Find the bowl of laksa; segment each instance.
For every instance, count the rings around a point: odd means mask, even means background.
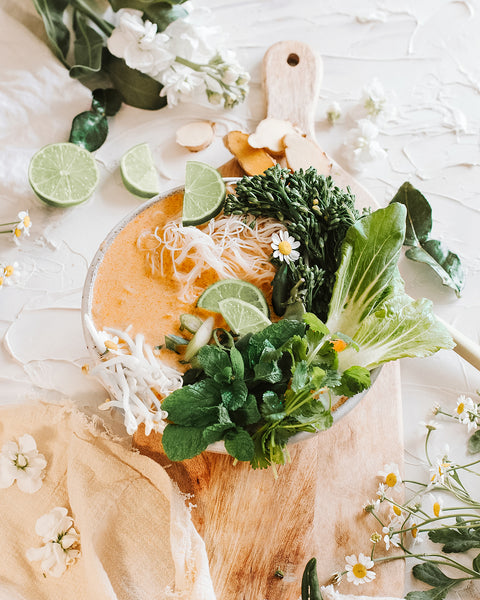
[[[354,196],[312,169],[293,173],[276,165],[260,176],[244,177],[228,190],[217,171],[201,163],[187,163],[186,185],[149,200],[120,222],[102,243],[90,267],[84,289],[82,312],[86,341],[95,363],[90,371],[106,386],[111,398],[100,407],[122,409],[128,434],[133,434],[142,422],[147,436],[152,430],[161,432],[164,451],[171,460],[186,460],[206,450],[228,453],[236,460],[249,461],[253,468],[265,468],[289,461],[288,445],[325,430],[360,401],[384,362],[404,356],[424,356],[450,344],[448,335],[434,319],[428,301],[414,301],[404,293],[397,263],[405,232],[405,209],[400,203],[362,215],[355,209]]]

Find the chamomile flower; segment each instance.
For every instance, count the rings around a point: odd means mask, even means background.
[[[29,493],[33,493],[37,491],[41,488],[44,475],[44,470],[47,464],[44,456],[38,452],[35,440],[31,435],[25,434],[18,439],[18,443],[14,441],[6,442],[3,446],[0,455],[0,488],[8,488],[16,481],[19,489],[23,492]]]
[[[480,416],[478,410],[478,406],[471,398],[464,395],[460,395],[457,400],[457,404],[455,412],[458,419],[461,423],[466,425],[469,432],[478,428]]]
[[[18,217],[19,221],[17,225],[17,228],[21,229],[24,233],[25,235],[29,235],[29,231],[32,225],[32,222],[27,209],[26,211],[21,211],[18,213]]]
[[[416,545],[424,543],[427,539],[427,537],[426,533],[419,530],[417,525],[418,524],[414,523],[411,526],[410,532],[411,538],[411,542],[410,547],[414,547]]]
[[[381,501],[380,499],[373,499],[363,506],[363,510],[370,513],[378,511],[379,507],[380,507]]]
[[[330,125],[333,125],[342,118],[342,110],[338,102],[334,101],[327,109],[326,114],[327,119]]]
[[[300,243],[291,236],[289,235],[287,231],[284,230],[272,235],[272,241],[271,246],[273,250],[273,257],[278,259],[287,263],[297,261],[301,254],[295,249],[300,247]]]
[[[383,539],[385,544],[386,549],[389,550],[391,545],[397,547],[401,544],[400,531],[404,525],[405,519],[399,515],[395,515],[391,519],[389,523],[382,528]]]
[[[345,559],[346,562],[345,569],[347,576],[347,581],[356,585],[368,583],[374,580],[376,576],[375,572],[370,570],[374,565],[373,561],[362,553],[361,552],[358,556],[354,555],[347,556]]]
[[[442,512],[444,502],[442,497],[429,493],[425,498],[427,506],[427,512],[438,518]]]
[[[398,465],[394,463],[384,464],[384,469],[378,472],[378,475],[384,479],[383,484],[390,488],[393,488],[402,481],[401,479]]]
[[[449,476],[449,471],[452,466],[452,462],[448,458],[448,447],[443,454],[436,457],[435,458],[429,470],[430,472],[430,481],[431,485],[444,485],[446,480]]]

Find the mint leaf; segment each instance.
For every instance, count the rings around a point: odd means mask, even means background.
[[[167,411],[169,420],[178,425],[200,427],[204,427],[215,423],[218,419],[218,407],[221,401],[221,395],[219,386],[211,380],[206,379],[181,388],[171,393],[162,403],[162,409]]]
[[[257,400],[253,394],[249,394],[245,403],[241,408],[237,409],[234,413],[233,420],[239,425],[244,426],[257,423],[261,419],[261,415],[258,409]]]
[[[230,385],[222,387],[221,392],[221,396],[223,404],[228,410],[235,410],[241,408],[246,402],[248,394],[248,389],[244,381],[240,379],[237,379],[232,381]]]
[[[197,354],[197,358],[200,365],[204,370],[207,376],[216,379],[218,383],[229,382],[232,375],[231,363],[228,353],[217,346],[213,345],[206,345],[201,347]]]
[[[208,442],[204,439],[202,428],[196,427],[188,427],[172,424],[168,424],[163,432],[162,441],[163,448],[168,458],[173,461],[180,461],[191,458],[199,454],[207,448]]]
[[[230,431],[225,434],[225,447],[228,453],[239,461],[250,461],[253,459],[255,451],[253,440],[247,431],[239,427],[236,431]]]
[[[305,324],[298,321],[283,319],[268,326],[259,332],[250,337],[247,350],[250,363],[253,367],[258,361],[265,347],[265,342],[268,340],[269,345],[277,350],[291,338],[296,335],[303,336],[305,332]]]
[[[244,379],[244,374],[245,368],[243,359],[242,355],[238,349],[233,346],[230,350],[230,359],[232,367],[233,376],[238,379]]]
[[[203,439],[209,444],[214,443],[223,439],[226,432],[236,426],[232,423],[217,423],[206,427],[203,431]]]

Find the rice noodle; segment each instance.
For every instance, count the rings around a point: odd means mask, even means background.
[[[145,253],[145,258],[152,274],[164,277],[171,267],[174,277],[182,284],[181,301],[192,302],[203,290],[194,284],[204,271],[213,269],[220,279],[248,277],[249,281],[259,287],[268,283],[272,280],[275,271],[273,266],[269,261],[272,234],[279,231],[280,226],[277,220],[267,218],[247,219],[238,215],[226,216],[222,215],[199,227],[182,226],[180,218],[173,220],[161,229],[157,227],[154,231],[145,231],[138,238],[137,247]]]

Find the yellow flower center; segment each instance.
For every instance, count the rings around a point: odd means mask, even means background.
[[[14,267],[11,265],[7,265],[4,270],[4,274],[6,277],[10,277],[13,273],[14,271]]]
[[[17,238],[21,236],[22,232],[22,230],[17,227],[16,229],[15,227],[14,234]]]
[[[401,509],[397,506],[393,506],[393,510],[394,512],[397,516],[401,516]]]
[[[3,285],[4,281],[3,277],[0,277],[0,287]]]
[[[433,512],[436,517],[438,517],[440,513],[441,508],[439,502],[435,502],[433,505]]]
[[[457,407],[457,413],[459,414],[463,413],[465,407],[464,403],[460,403]]]
[[[366,566],[360,563],[358,563],[353,566],[352,571],[355,577],[359,578],[359,579],[363,578],[367,575],[367,571]]]
[[[412,537],[415,538],[417,537],[418,530],[416,525],[415,522],[412,526],[411,533],[412,533]]]
[[[397,477],[395,473],[390,473],[386,476],[385,480],[385,484],[389,487],[393,487],[396,485],[397,481]]]
[[[287,240],[283,240],[283,241],[279,243],[278,248],[279,252],[284,255],[288,255],[291,253],[292,249],[291,244]]]
[[[29,216],[30,215],[26,215],[23,220],[23,222],[24,226],[28,228],[31,224],[31,220]]]
[[[118,345],[114,342],[110,340],[106,340],[104,343],[106,348],[113,350],[117,350],[118,349]]]
[[[332,341],[333,349],[338,353],[343,351],[347,347],[347,343],[344,340],[338,339]]]

